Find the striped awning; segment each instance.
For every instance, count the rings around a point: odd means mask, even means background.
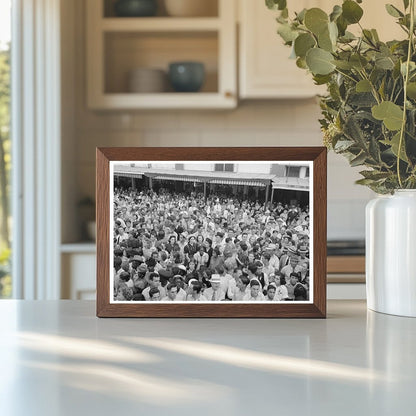
[[[186,176],[168,176],[161,175],[153,177],[153,179],[160,180],[178,181],[187,182],[201,182],[203,181],[199,178],[194,178]]]
[[[266,185],[267,184],[259,181],[239,180],[219,179],[213,179],[215,180],[210,180],[209,183],[215,184],[230,185],[251,186],[261,187],[265,187]]]
[[[114,172],[114,176],[119,177],[136,178],[141,178],[144,176],[140,173],[124,172]]]
[[[273,189],[277,189],[290,190],[300,191],[309,192],[309,187],[304,187],[288,185],[273,185]]]

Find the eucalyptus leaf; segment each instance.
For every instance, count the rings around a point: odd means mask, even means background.
[[[342,14],[342,7],[338,5],[334,5],[333,10],[330,14],[329,17],[331,22],[335,22]]]
[[[306,62],[305,58],[303,57],[299,57],[296,59],[296,63],[297,67],[301,68],[302,69],[306,69],[308,68]]]
[[[412,82],[407,84],[407,97],[411,99],[416,100],[416,82]]]
[[[403,3],[405,10],[409,7],[409,0],[403,0]]]
[[[352,69],[352,66],[350,62],[342,60],[333,60],[332,63],[338,68],[342,70],[348,70]]]
[[[378,56],[375,60],[375,64],[378,68],[386,70],[393,70],[394,68],[395,62],[394,62],[392,57],[380,56]]]
[[[401,11],[391,4],[386,4],[385,7],[388,13],[392,16],[397,18],[405,16],[404,15]]]
[[[331,79],[331,76],[329,75],[325,75],[315,74],[313,77],[313,79],[316,85],[323,85],[329,83]]]
[[[391,150],[396,157],[398,157],[400,141],[400,132],[397,132],[399,133],[395,134],[390,142],[384,143],[391,147]],[[400,148],[400,154],[399,158],[403,161],[408,162],[408,158],[406,154],[405,145],[405,140],[402,140],[402,145]]]
[[[358,23],[363,15],[363,9],[354,1],[350,0],[346,0],[342,5],[342,9],[343,11],[342,15],[349,24],[353,24]]]
[[[345,35],[347,27],[348,27],[348,23],[345,18],[341,14],[336,21],[337,26],[339,33],[341,37]]]
[[[307,28],[313,33],[318,36],[321,33],[327,30],[327,25],[329,20],[328,16],[322,9],[318,8],[312,8],[307,10],[305,14],[304,23]]]
[[[296,14],[296,17],[298,21],[303,23],[304,21],[305,15],[307,10],[305,7],[302,11]]]
[[[403,115],[403,111],[400,106],[397,105],[390,101],[384,101],[377,105],[372,108],[372,114],[375,119],[383,121],[384,125],[391,131],[396,131],[400,129],[402,124]]]
[[[319,34],[318,37],[318,44],[320,48],[325,50],[329,52],[333,52],[334,50],[334,45],[331,39],[329,31],[329,30],[328,26],[327,29]]]
[[[348,31],[345,31],[344,35],[338,38],[338,42],[345,43],[349,43],[357,39],[355,35],[352,33]],[[337,28],[339,32],[339,27],[337,24]]]
[[[360,93],[361,92],[371,92],[372,88],[371,87],[371,83],[367,80],[366,79],[359,81],[356,85],[356,91]]]
[[[326,75],[334,71],[335,65],[332,63],[333,59],[333,55],[329,52],[319,48],[313,48],[308,51],[306,55],[306,62],[310,71],[315,75],[316,74],[322,75]]]
[[[367,157],[364,151],[357,156],[351,160],[350,159],[350,163],[351,167],[354,167],[359,166],[363,164],[367,158]]]
[[[343,152],[347,150],[352,146],[354,145],[354,142],[349,140],[338,140],[333,149],[338,152]]]
[[[265,3],[268,8],[272,10],[281,10],[285,9],[287,5],[287,1],[285,0],[265,0]]]
[[[373,38],[376,42],[379,42],[380,40],[376,29],[371,29],[371,31]]]
[[[381,179],[385,179],[391,175],[391,173],[387,172],[382,172],[375,170],[372,170],[368,171],[363,171],[359,172],[363,177],[367,179],[371,179],[376,181]]]
[[[349,61],[353,67],[359,70],[363,69],[368,63],[368,61],[362,56],[356,53],[352,55]]]
[[[298,32],[292,28],[289,24],[280,24],[278,28],[278,33],[287,44],[289,44],[297,38],[298,34]]]
[[[304,58],[305,57],[307,52],[316,45],[316,42],[314,38],[311,34],[307,33],[301,33],[295,40],[294,44],[294,48],[296,55],[296,56]]]

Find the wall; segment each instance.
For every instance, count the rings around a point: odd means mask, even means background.
[[[64,127],[63,164],[64,173],[63,186],[72,193],[64,192],[63,201],[63,218],[70,218],[76,210],[76,201],[86,196],[95,196],[95,147],[111,146],[302,146],[321,145],[321,135],[318,122],[319,108],[315,100],[256,101],[242,102],[235,111],[170,111],[104,112],[93,112],[86,109],[85,66],[85,37],[84,4],[83,0],[73,0],[73,26],[70,12],[63,21],[69,23],[62,29],[65,35],[63,49],[63,85],[64,103],[69,115]],[[343,158],[330,153],[328,163],[328,238],[364,238],[364,206],[373,194],[365,188],[354,185],[359,169],[351,169]],[[79,239],[79,230],[68,223],[63,227],[63,242]]]

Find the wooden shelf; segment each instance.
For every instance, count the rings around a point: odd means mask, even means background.
[[[114,31],[119,32],[127,31],[142,32],[148,32],[191,31],[195,32],[204,31],[216,31],[220,29],[221,25],[221,20],[215,17],[199,18],[183,18],[161,17],[156,17],[154,18],[105,18],[101,20],[101,30],[108,32]]]
[[[95,108],[104,110],[107,109],[159,109],[163,108],[182,109],[198,109],[209,108],[213,109],[222,108],[235,108],[235,97],[226,95],[222,96],[217,93],[168,93],[146,94],[122,93],[118,94],[104,94],[89,104]]]

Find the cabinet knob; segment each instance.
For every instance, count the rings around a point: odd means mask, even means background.
[[[234,97],[234,93],[231,91],[225,91],[225,94],[224,94],[226,98],[232,98]]]

